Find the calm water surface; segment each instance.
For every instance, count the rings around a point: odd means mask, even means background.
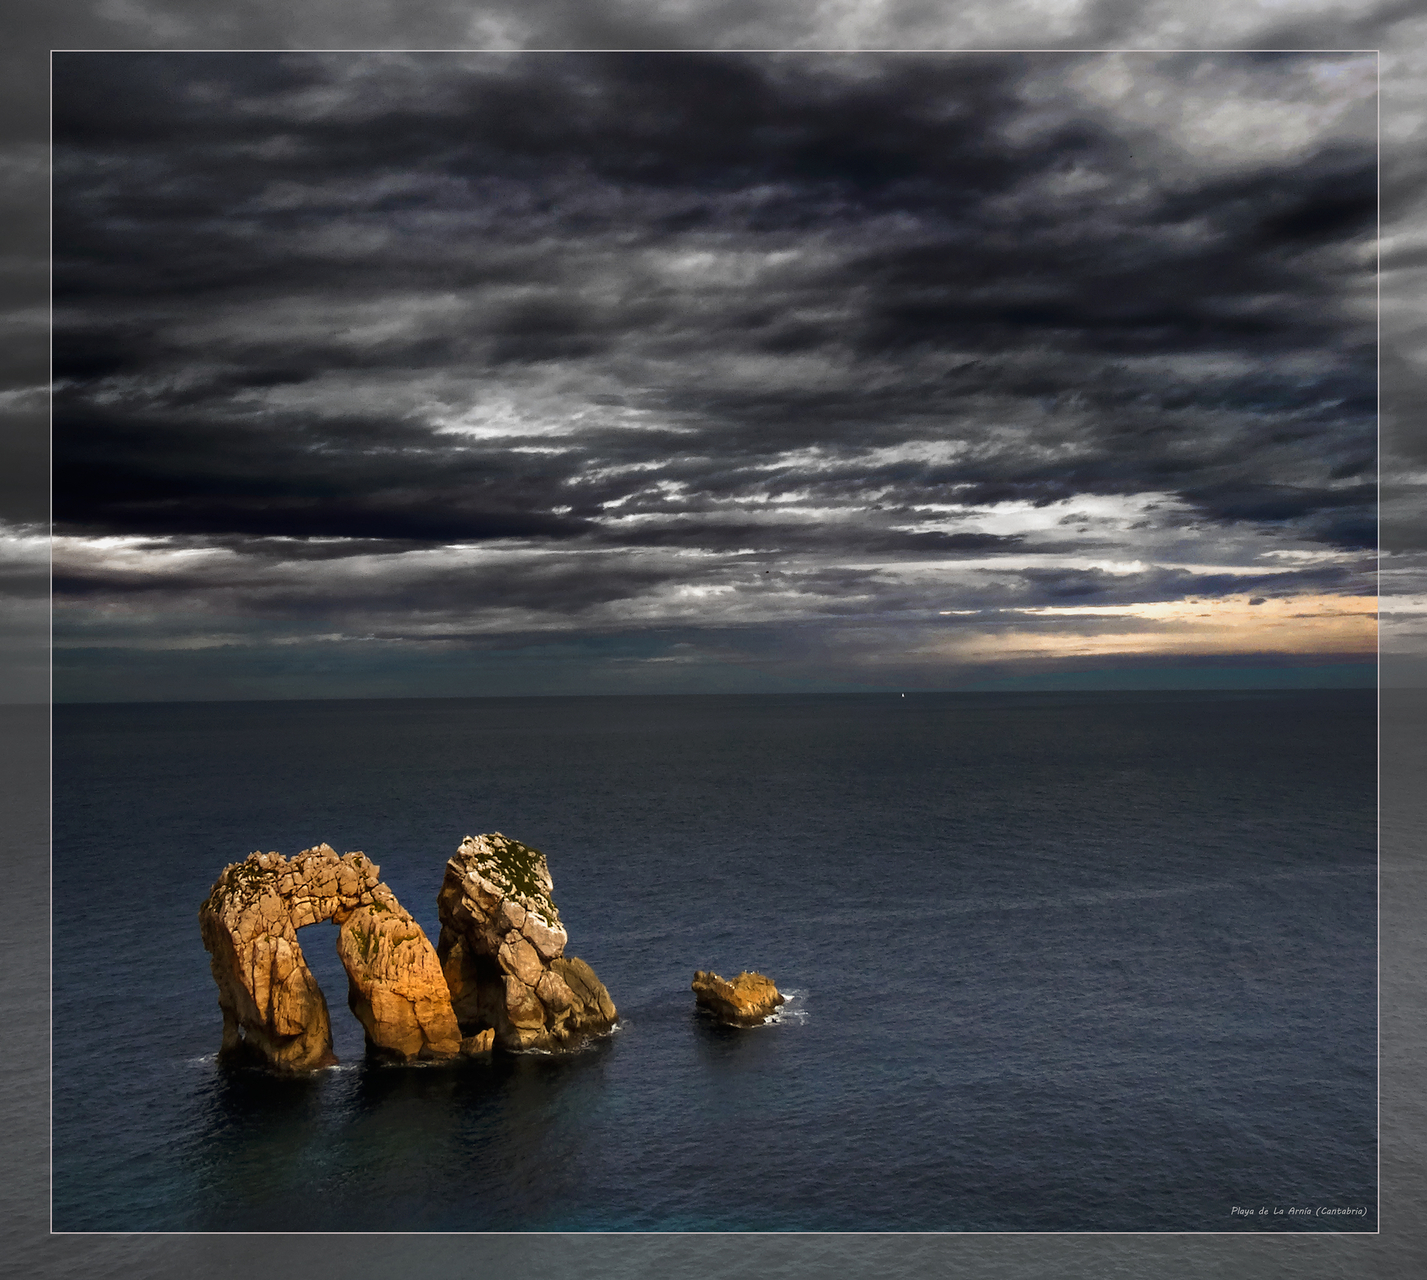
[[[55,708],[53,1199],[55,1230],[1184,1230],[1376,1230],[1376,919],[1374,694],[1318,693],[684,697],[77,706]],[[527,1055],[453,1067],[367,1067],[330,926],[309,926],[299,939],[329,998],[341,1067],[301,1082],[217,1067],[220,1019],[196,910],[223,865],[261,847],[290,854],[319,842],[366,851],[433,940],[442,867],[463,836],[495,829],[546,851],[571,945],[603,978],[622,1013],[619,1032],[569,1060]],[[696,1016],[688,986],[695,968],[765,970],[793,997],[777,1024],[737,1033]],[[1355,1218],[1286,1213],[1317,1207],[1365,1209]]]

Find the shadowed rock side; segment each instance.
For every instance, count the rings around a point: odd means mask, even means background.
[[[785,1000],[771,979],[760,973],[741,972],[731,982],[710,971],[696,971],[691,987],[695,994],[697,1004],[708,1009],[723,1021],[748,1027],[760,1023]]]
[[[438,950],[458,1024],[466,1036],[493,1030],[495,1044],[507,1049],[566,1050],[613,1027],[618,1013],[603,984],[583,960],[564,956],[567,935],[551,896],[553,885],[543,853],[496,833],[466,838],[449,862],[437,902],[441,928]]]
[[[225,1056],[246,1056],[282,1072],[305,1072],[335,1063],[327,1003],[298,946],[296,929],[330,919],[341,927],[337,948],[349,978],[349,1005],[364,1026],[370,1052],[399,1060],[452,1058],[463,1048],[438,958],[421,928],[379,878],[379,868],[358,851],[341,856],[324,843],[288,859],[275,852],[257,853],[225,868],[199,912],[200,926],[217,987],[224,1021],[222,1051]]]

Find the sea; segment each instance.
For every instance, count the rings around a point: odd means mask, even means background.
[[[586,697],[60,705],[53,709],[51,1228],[57,1232],[1183,1233],[1374,1232],[1378,1227],[1376,695],[1371,689],[1294,691]],[[434,943],[443,866],[465,836],[495,830],[544,851],[570,945],[602,978],[620,1011],[616,1032],[567,1057],[532,1054],[407,1067],[367,1063],[330,925],[308,926],[298,937],[331,1007],[338,1066],[297,1081],[218,1062],[221,1020],[197,912],[222,867],[260,849],[292,854],[321,842],[367,853]],[[749,1030],[719,1025],[694,1007],[694,970],[765,972],[789,998],[772,1022]]]

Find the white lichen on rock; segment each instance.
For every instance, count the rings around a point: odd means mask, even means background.
[[[513,928],[523,927],[524,919],[518,912],[533,912],[539,915],[548,928],[560,928],[560,916],[552,898],[553,883],[545,856],[540,851],[497,833],[465,837],[456,855],[463,862],[468,878],[485,881],[488,893],[499,894]]]
[[[437,903],[441,927],[438,951],[462,1034],[468,1037],[492,1028],[496,1045],[508,1049],[563,1050],[611,1029],[618,1015],[606,989],[585,962],[563,955],[568,936],[552,897],[553,882],[543,853],[498,833],[465,838],[449,863]]]

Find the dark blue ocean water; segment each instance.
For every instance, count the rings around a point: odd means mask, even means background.
[[[1376,1229],[1376,918],[1374,693],[1317,692],[585,698],[72,706],[54,709],[53,1227],[74,1230],[1144,1231]],[[621,1009],[621,1030],[573,1059],[528,1056],[453,1067],[367,1067],[329,925],[299,934],[331,1005],[341,1067],[298,1083],[217,1067],[220,1017],[195,914],[221,866],[261,847],[290,854],[320,841],[367,852],[432,938],[443,863],[466,833],[500,830],[546,851],[574,952],[593,964]],[[688,987],[694,968],[762,969],[794,996],[779,1024],[735,1032],[697,1017]],[[1360,1218],[1287,1213],[1317,1207],[1366,1209]]]

